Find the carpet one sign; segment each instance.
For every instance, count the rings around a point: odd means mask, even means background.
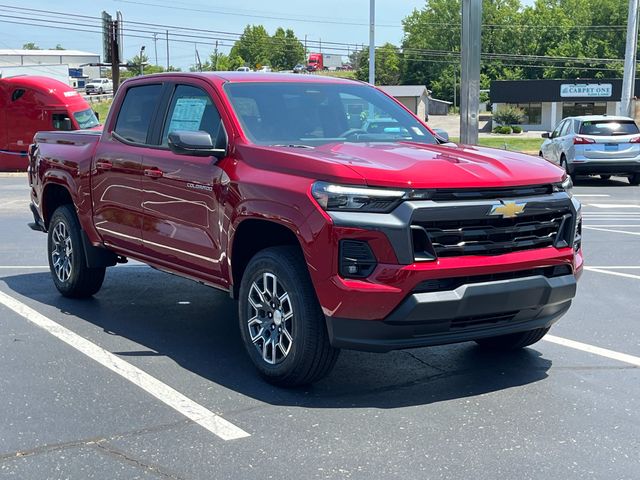
[[[562,84],[561,86],[560,93],[561,97],[570,97],[574,98],[579,97],[591,98],[596,97],[611,97],[613,92],[613,86],[609,83],[602,84]]]

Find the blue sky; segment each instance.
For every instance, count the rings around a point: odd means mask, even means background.
[[[26,3],[15,0],[4,0],[3,4],[21,7],[73,13],[97,18],[104,9],[115,16],[116,9],[122,11],[125,20],[230,32],[241,32],[247,24],[263,24],[271,34],[279,26],[293,29],[301,40],[306,35],[310,42],[327,42],[368,43],[369,0],[238,0],[234,2],[227,1],[185,0],[96,0],[92,1],[46,0],[30,0]],[[102,53],[101,34],[66,30],[62,27],[54,29],[0,22],[0,48],[20,48],[24,43],[34,42],[42,48],[52,48],[58,43],[67,48]],[[401,20],[415,8],[420,8],[425,4],[425,0],[376,0],[376,45],[388,41],[398,44],[402,38]],[[183,69],[194,63],[195,45],[191,43],[170,42],[170,63]],[[125,58],[135,56],[143,43],[151,61],[155,59],[154,44],[150,33],[139,32],[144,38],[125,38]],[[18,16],[22,19],[0,17],[4,20],[32,23],[37,13],[8,9],[0,6],[2,15]],[[166,43],[158,39],[157,46],[159,65],[166,62]],[[213,45],[199,44],[198,50],[203,61],[211,53]],[[90,19],[77,19],[68,17],[61,20],[73,23],[99,23]],[[161,27],[135,27],[143,29],[164,32]],[[70,28],[88,28],[78,25],[66,25]],[[330,46],[324,43],[323,52]],[[266,17],[287,17],[279,19]]]

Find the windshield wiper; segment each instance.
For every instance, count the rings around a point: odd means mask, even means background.
[[[270,146],[279,147],[299,148],[314,149],[315,147],[309,145],[297,144],[274,144]]]

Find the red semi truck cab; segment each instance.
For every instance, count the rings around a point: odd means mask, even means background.
[[[28,162],[27,157],[27,150],[36,132],[46,130],[77,130],[97,127],[99,123],[89,104],[70,86],[52,78],[35,76],[19,76],[0,79],[0,171],[26,170]]]
[[[162,74],[127,80],[118,91],[103,132],[38,132],[30,158],[33,228],[48,233],[48,255],[54,284],[63,295],[82,298],[99,292],[106,268],[131,258],[228,292],[239,301],[237,321],[249,357],[266,380],[281,385],[297,385],[317,381],[331,370],[341,348],[379,351],[472,341],[486,348],[515,349],[534,344],[569,309],[583,265],[580,204],[571,194],[571,181],[563,170],[540,158],[501,150],[445,143],[400,103],[368,84],[328,77],[230,72],[226,73]],[[385,128],[370,129],[376,118],[385,119]]]

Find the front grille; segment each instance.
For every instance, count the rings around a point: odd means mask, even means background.
[[[446,257],[476,255],[498,255],[523,250],[542,248],[552,246],[565,235],[566,225],[570,221],[572,216],[569,207],[558,211],[538,213],[520,217],[510,218],[485,217],[480,219],[460,220],[440,220],[415,222],[414,225],[425,231],[431,245],[432,251],[437,257]],[[423,246],[418,246],[414,236],[414,251],[417,260],[424,254]]]
[[[437,201],[484,200],[485,199],[529,197],[552,194],[553,190],[552,184],[544,185],[498,188],[472,189],[440,189],[432,193],[429,197],[430,200]]]

